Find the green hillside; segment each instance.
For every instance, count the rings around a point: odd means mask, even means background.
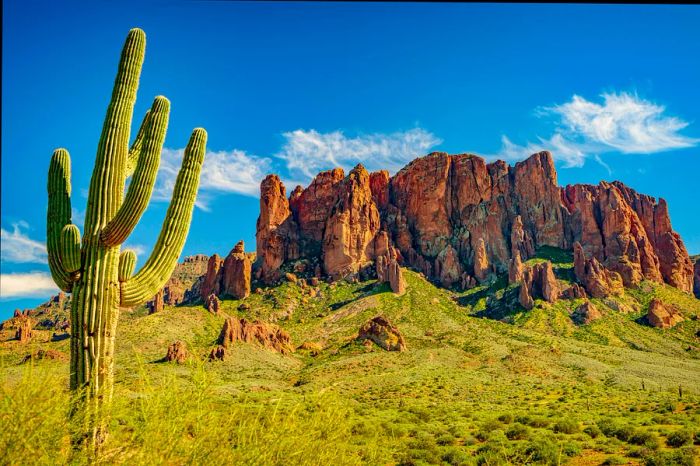
[[[219,317],[200,306],[166,307],[164,312],[148,315],[144,309],[124,310],[118,327],[115,400],[107,462],[119,464],[404,464],[552,464],[606,464],[693,465],[700,436],[700,301],[668,286],[647,282],[618,299],[592,300],[604,315],[590,325],[576,326],[569,315],[581,300],[561,300],[553,305],[540,301],[528,312],[512,302],[513,289],[503,277],[490,286],[457,293],[433,286],[419,274],[405,270],[408,291],[401,297],[373,281],[302,286],[289,282],[253,293],[245,302],[251,309],[238,311],[240,301],[224,300]],[[21,346],[12,330],[0,331],[0,451],[6,452],[0,464],[65,464],[69,459],[69,430],[65,418],[68,401],[68,360],[35,359],[22,363],[23,357],[39,349],[53,349],[68,353],[69,340],[51,341],[51,330],[39,330],[31,342]],[[276,323],[289,332],[295,345],[311,347],[286,356],[251,344],[238,343],[225,361],[209,362],[206,357],[215,345],[226,315]],[[375,345],[368,347],[354,339],[361,325],[378,314],[386,317],[405,335],[406,352],[387,352]],[[663,330],[646,326],[643,319],[652,296],[677,305],[685,318],[676,328]],[[170,342],[184,340],[192,356],[185,365],[160,362]],[[558,279],[570,280],[571,259],[557,250],[540,253],[554,262]]]

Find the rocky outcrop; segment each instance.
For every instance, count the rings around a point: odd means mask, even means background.
[[[397,249],[399,263],[422,272],[428,279],[448,287],[467,286],[488,280],[490,275],[507,272],[518,253],[522,262],[534,256],[536,249],[547,246],[570,250],[579,241],[584,256],[597,261],[601,268],[618,275],[625,285],[634,285],[643,279],[666,283],[688,292],[692,292],[693,274],[691,262],[679,236],[672,231],[665,201],[639,194],[618,182],[559,187],[551,153],[541,152],[511,167],[501,161],[486,163],[482,158],[469,154],[450,155],[438,152],[414,160],[390,178],[387,172],[368,173],[359,165],[346,177],[340,168],[320,173],[306,189],[299,187],[286,200],[284,187],[276,176],[268,176],[261,185],[261,211],[258,222],[256,271],[268,283],[281,277],[280,268],[284,262],[300,258],[322,258],[324,275],[336,278],[360,270],[364,263],[386,254],[391,246]]]
[[[359,165],[337,184],[335,202],[331,209],[324,228],[322,250],[324,271],[330,277],[335,279],[359,272],[359,268],[375,258],[374,247],[374,239],[380,227],[379,213],[372,196],[369,174],[362,165]]]
[[[286,196],[284,186],[277,175],[269,175],[261,182],[260,211],[256,228],[256,239],[257,265],[256,276],[266,283],[272,283],[279,279],[281,266],[285,261],[296,259],[298,255],[297,243],[298,239],[297,226],[292,215],[289,201]]]
[[[364,340],[369,340],[375,343],[382,348],[388,351],[406,351],[406,345],[405,340],[397,328],[390,323],[384,316],[376,316],[361,327],[359,331],[357,339],[361,341]]]
[[[162,309],[162,305],[166,305],[175,306],[189,301],[196,300],[200,295],[200,287],[207,268],[209,257],[199,253],[198,255],[188,256],[184,258],[183,262],[177,264],[174,271],[162,290],[162,295],[153,298],[147,305],[147,309]],[[155,303],[156,298],[163,302]]]
[[[244,299],[250,295],[251,287],[251,279],[252,263],[249,258],[245,253],[243,241],[239,241],[228,255],[224,261],[220,279],[221,296],[229,296],[238,299]]]
[[[621,295],[624,291],[623,281],[619,273],[611,271],[601,265],[595,256],[587,260],[582,246],[578,243],[574,243],[574,270],[576,278],[583,286],[590,296],[596,298],[602,298],[613,295]]]
[[[178,340],[173,343],[169,345],[166,356],[164,357],[164,361],[169,362],[175,362],[179,364],[184,364],[188,357],[188,352],[185,343],[179,340]]]
[[[209,297],[212,295],[219,297],[230,297],[236,299],[243,299],[249,296],[251,289],[252,267],[252,262],[248,254],[245,253],[244,241],[239,241],[223,261],[216,253],[209,258],[206,272],[200,286],[200,291],[201,299],[208,305]]]
[[[655,298],[650,301],[647,317],[649,324],[655,327],[664,329],[673,327],[684,319],[676,309],[667,305],[662,301],[656,298]]]
[[[577,307],[574,311],[571,316],[572,320],[578,325],[587,325],[603,316],[594,304],[587,300]]]
[[[213,314],[218,315],[220,310],[220,301],[216,295],[212,293],[208,297],[205,303],[208,311]]]
[[[154,297],[151,301],[147,303],[147,307],[149,311],[149,315],[157,312],[162,312],[164,309],[164,291],[162,288]]]
[[[33,325],[34,323],[31,318],[24,316],[19,323],[15,336],[18,341],[22,344],[26,344],[32,339],[33,335]]]
[[[401,295],[406,291],[406,285],[402,270],[398,262],[396,250],[391,248],[389,252],[385,255],[377,257],[375,263],[377,278],[379,282],[387,282],[394,293]]]
[[[222,361],[226,359],[226,356],[227,350],[224,346],[220,345],[215,346],[217,347],[212,348],[209,355],[209,360],[212,361]]]
[[[695,262],[694,267],[694,293],[697,298],[700,299],[700,257],[698,257]]]
[[[562,291],[561,298],[568,299],[574,299],[587,298],[587,294],[584,288],[580,285],[574,282],[572,285]]]
[[[525,269],[522,276],[522,280],[519,293],[519,301],[522,306],[527,309],[532,309],[535,297],[541,298],[550,303],[556,302],[559,298],[561,294],[561,289],[555,276],[551,262],[545,261],[534,265]]]
[[[513,284],[521,281],[523,276],[523,264],[521,260],[520,250],[515,250],[513,257],[509,262],[508,271],[508,283]]]
[[[239,319],[231,317],[225,321],[217,343],[226,348],[237,342],[254,343],[269,349],[285,354],[293,352],[294,348],[288,333],[276,325],[259,321],[250,322],[243,318]]]

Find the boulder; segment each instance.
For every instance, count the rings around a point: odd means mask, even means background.
[[[590,323],[602,317],[602,314],[594,304],[587,300],[577,307],[573,312],[571,316],[572,320],[578,325],[585,325]]]
[[[391,324],[384,316],[376,316],[362,326],[359,331],[357,340],[371,340],[382,348],[388,351],[406,351],[406,344],[404,338],[396,327]]]
[[[213,314],[218,315],[220,310],[220,301],[216,295],[212,293],[207,298],[206,303],[206,307],[209,312]]]
[[[186,346],[182,341],[178,340],[173,343],[169,345],[164,361],[169,362],[173,361],[179,364],[185,363],[188,357],[188,354]]]
[[[657,328],[667,329],[673,327],[684,319],[676,309],[667,305],[662,301],[657,298],[653,298],[650,303],[647,315],[647,320],[649,324]]]

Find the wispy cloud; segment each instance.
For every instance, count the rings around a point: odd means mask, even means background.
[[[271,165],[271,159],[248,154],[240,149],[231,151],[214,151],[206,153],[201,175],[200,184],[196,205],[205,211],[209,210],[209,203],[212,197],[220,193],[236,193],[251,196],[257,196],[259,192],[259,184],[263,177],[269,172]],[[170,201],[178,172],[180,168],[185,149],[170,149],[164,148],[162,154],[158,177],[153,195],[154,201]]]
[[[349,137],[341,131],[322,133],[315,130],[299,130],[283,133],[286,141],[281,150],[274,156],[283,160],[291,174],[311,179],[320,171],[338,167],[348,170],[360,162],[369,170],[386,169],[393,173],[401,168],[412,159],[425,154],[432,148],[440,144],[442,140],[422,128],[415,128],[407,131],[384,134],[379,133]]]
[[[48,272],[35,271],[24,273],[10,273],[0,275],[0,298],[35,297],[42,297],[56,293],[59,291]]]
[[[696,146],[700,140],[682,135],[680,131],[687,127],[688,123],[677,117],[667,115],[665,107],[644,99],[635,94],[622,92],[601,94],[602,103],[591,102],[575,94],[570,101],[562,104],[538,109],[537,114],[544,118],[554,117],[556,125],[552,135],[545,138],[539,136],[537,144],[529,142],[523,145],[514,144],[503,135],[501,151],[489,157],[510,160],[521,159],[541,150],[550,150],[555,158],[564,162],[565,166],[572,167],[582,166],[589,156],[606,166],[599,154],[614,152],[629,154],[647,154]]]
[[[47,263],[47,252],[45,243],[32,239],[23,230],[29,229],[29,225],[23,221],[12,224],[12,231],[0,229],[0,257],[3,262],[24,263],[38,263],[43,264]]]

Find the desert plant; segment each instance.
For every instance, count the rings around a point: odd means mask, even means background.
[[[70,386],[74,394],[71,414],[80,426],[74,442],[96,449],[105,437],[106,409],[112,399],[115,336],[120,307],[132,307],[146,302],[164,285],[174,268],[184,245],[189,228],[203,161],[207,136],[205,130],[198,128],[193,131],[186,149],[163,226],[153,252],[139,272],[132,276],[136,261],[135,253],[127,250],[120,253],[120,247],[135,227],[147,206],[154,186],[169,117],[169,101],[163,96],[156,97],[142,124],[133,144],[129,147],[131,121],[145,50],[145,33],[139,29],[132,29],[127,36],[122,52],[112,94],[97,150],[96,161],[91,180],[82,241],[77,227],[71,223],[70,157],[66,149],[56,149],[51,159],[48,182],[47,246],[50,269],[54,280],[63,291],[72,292]],[[131,180],[125,195],[125,183],[130,176]]]

